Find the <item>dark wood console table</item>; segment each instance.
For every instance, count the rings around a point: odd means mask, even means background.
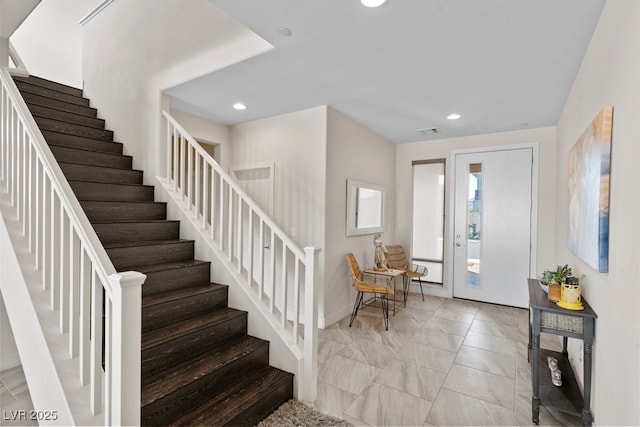
[[[533,394],[532,399],[532,421],[537,425],[539,421],[539,411],[541,405],[582,417],[583,426],[591,426],[593,419],[590,408],[592,357],[592,347],[594,338],[596,314],[586,301],[582,299],[584,309],[579,311],[570,310],[559,307],[556,303],[548,301],[548,297],[541,287],[538,279],[528,279],[530,311],[529,345],[529,361],[531,365]],[[583,398],[569,362],[567,350],[567,337],[583,339],[584,391]],[[563,336],[563,353],[540,349],[540,332]],[[558,366],[562,373],[562,386],[558,387],[552,384],[547,362],[548,355],[558,359]]]

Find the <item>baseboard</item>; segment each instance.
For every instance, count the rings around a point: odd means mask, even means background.
[[[345,305],[345,306],[327,316],[319,317],[318,321],[318,325],[319,329],[324,329],[336,322],[349,315],[350,315],[352,309],[351,305]]]

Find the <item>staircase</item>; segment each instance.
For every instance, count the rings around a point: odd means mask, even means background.
[[[293,395],[293,375],[269,366],[269,342],[247,335],[247,313],[229,308],[226,286],[210,282],[210,263],[194,259],[194,241],[179,239],[180,223],[166,219],[166,204],[154,202],[154,188],[142,184],[142,171],[132,169],[132,158],[123,154],[123,145],[113,141],[113,132],[105,129],[105,123],[77,89],[31,76],[13,78],[40,129],[115,267],[119,271],[135,270],[148,275],[143,288],[142,315],[142,355],[141,424],[146,425],[255,425]]]

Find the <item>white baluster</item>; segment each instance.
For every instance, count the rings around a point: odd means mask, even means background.
[[[270,298],[269,309],[271,314],[275,313],[274,312],[275,298],[276,267],[276,261],[275,252],[276,248],[275,235],[273,228],[271,228],[270,243],[270,266],[271,270],[270,293]]]
[[[173,181],[173,192],[177,192],[178,188],[179,166],[179,142],[175,128],[173,128],[173,137],[172,141],[173,153],[173,169],[171,177]]]
[[[293,326],[293,340],[296,345],[299,340],[299,333],[298,331],[300,319],[300,289],[299,272],[299,268],[300,260],[294,256],[294,274],[293,289],[294,293],[293,308],[294,313]]]
[[[238,205],[237,226],[237,253],[238,263],[237,267],[240,274],[242,274],[244,258],[243,231],[243,203],[241,195],[237,194]]]
[[[203,231],[206,230],[208,217],[207,214],[207,210],[209,206],[208,200],[210,192],[210,188],[211,184],[208,179],[209,168],[207,163],[202,159],[203,164],[202,171],[202,225]]]
[[[79,352],[80,329],[80,309],[81,267],[81,245],[80,240],[73,226],[71,226],[69,231],[70,233],[70,279],[70,293],[69,316],[69,355],[73,358],[77,357]]]
[[[60,292],[59,297],[60,303],[59,324],[60,332],[64,334],[68,332],[69,300],[70,293],[69,286],[69,259],[70,245],[68,229],[69,223],[63,204],[60,202],[60,228],[58,232],[60,237],[59,244],[59,277],[60,283],[59,288]]]
[[[254,248],[253,242],[254,238],[253,222],[253,218],[254,214],[250,206],[248,206],[248,242],[247,241],[248,247],[248,283],[250,289],[253,284],[253,272],[254,256],[253,252]]]
[[[222,252],[224,249],[224,190],[224,181],[218,173],[219,189],[218,199],[219,209],[219,247]]]
[[[91,335],[90,358],[90,410],[93,415],[99,414],[102,410],[103,387],[102,378],[102,356],[103,320],[102,316],[103,312],[103,286],[97,273],[94,266],[92,266],[91,279]]]
[[[81,283],[79,297],[79,308],[80,312],[79,325],[79,358],[80,384],[83,386],[89,383],[90,372],[91,348],[90,336],[91,314],[91,290],[92,268],[91,262],[84,245],[81,245],[80,273]]]
[[[287,259],[287,248],[286,243],[282,240],[282,268],[281,272],[282,278],[281,277],[282,282],[281,295],[282,299],[281,320],[281,327],[284,328],[286,327],[287,314],[288,302],[287,294],[288,290],[288,282]]]
[[[188,209],[190,212],[193,208],[193,149],[186,139],[185,144],[188,151],[187,178],[186,188],[187,190],[187,197]]]
[[[263,298],[264,282],[265,278],[264,271],[264,254],[265,250],[264,233],[264,221],[259,217],[259,272],[258,276],[259,280],[258,283],[258,297],[261,301]]]

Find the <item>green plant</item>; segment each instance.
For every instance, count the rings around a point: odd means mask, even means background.
[[[541,282],[544,283],[557,284],[561,284],[565,282],[567,277],[570,277],[572,274],[572,269],[566,263],[564,266],[558,265],[555,270],[548,270],[544,271],[541,277]]]
[[[549,270],[545,270],[542,275],[540,280],[542,281],[540,282],[547,284],[555,282],[553,277],[555,272]]]
[[[566,264],[563,266],[558,265],[554,273],[554,279],[555,283],[561,284],[565,282],[567,277],[571,276],[572,272],[572,269]]]

